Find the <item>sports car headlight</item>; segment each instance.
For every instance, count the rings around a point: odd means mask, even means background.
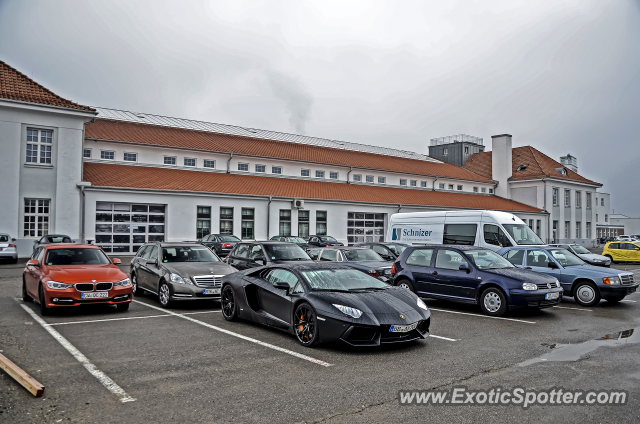
[[[609,285],[618,285],[620,284],[620,280],[619,277],[604,277],[603,280],[604,284]]]
[[[173,273],[170,274],[170,279],[172,283],[183,284],[190,282],[187,278],[186,282],[180,275]]]
[[[537,285],[533,283],[526,282],[522,284],[522,288],[525,290],[529,291],[533,291],[538,289]]]
[[[346,315],[347,315],[354,318],[359,318],[362,314],[363,313],[361,310],[354,308],[337,304],[333,304],[333,306],[340,310],[342,312]]]
[[[126,278],[118,282],[113,283],[114,286],[117,287],[125,287],[131,285],[131,282],[129,278]]]
[[[73,287],[73,285],[54,281],[48,281],[47,284],[48,287],[52,289],[67,289]]]
[[[425,310],[428,310],[428,308],[426,304],[424,303],[422,299],[418,298],[417,301],[417,306]]]

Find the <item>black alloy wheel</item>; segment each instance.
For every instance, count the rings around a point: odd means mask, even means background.
[[[138,284],[137,283],[137,275],[132,273],[131,276],[132,290],[134,295],[137,296],[143,296],[144,294],[144,290],[140,288]]]
[[[294,316],[294,321],[293,321],[295,333],[298,340],[303,346],[310,347],[318,343],[319,337],[315,311],[313,309],[310,304],[305,302],[297,307]]]
[[[232,286],[226,285],[223,289],[221,296],[221,306],[223,317],[228,321],[236,321],[238,317],[237,309],[237,305],[234,291]]]
[[[42,285],[40,285],[39,290],[39,294],[40,312],[42,316],[46,316],[50,314],[50,308],[47,307],[46,304],[44,292]]]
[[[32,297],[28,295],[26,288],[26,283],[24,278],[23,276],[22,291],[22,298],[23,302],[32,302]]]

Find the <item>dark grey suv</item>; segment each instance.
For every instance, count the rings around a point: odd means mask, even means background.
[[[312,263],[313,261],[305,251],[296,244],[292,243],[273,241],[263,241],[261,242],[245,242],[237,244],[234,249],[226,259],[228,263],[241,270],[267,265],[278,264],[292,264],[302,262]]]
[[[206,299],[220,300],[221,279],[224,275],[238,271],[235,268],[223,262],[208,248],[198,243],[186,243],[152,242],[141,247],[131,263],[131,279],[134,294],[140,296],[146,291],[157,295],[161,306],[168,307],[175,301]]]

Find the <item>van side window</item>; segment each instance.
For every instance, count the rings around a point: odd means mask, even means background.
[[[506,235],[499,226],[490,224],[484,224],[484,237],[485,243],[498,246],[504,247],[508,247],[513,246]]]
[[[514,265],[523,265],[524,254],[525,250],[510,250],[504,255],[506,259]]]
[[[444,231],[443,244],[458,245],[475,245],[477,229],[477,224],[446,224],[444,227]]]

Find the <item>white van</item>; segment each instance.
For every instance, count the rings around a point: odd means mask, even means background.
[[[491,249],[497,251],[504,247],[523,245],[541,245],[545,244],[521,219],[511,213],[485,210],[465,210],[461,211],[400,213],[391,215],[385,241],[417,245],[428,244],[472,245]]]

